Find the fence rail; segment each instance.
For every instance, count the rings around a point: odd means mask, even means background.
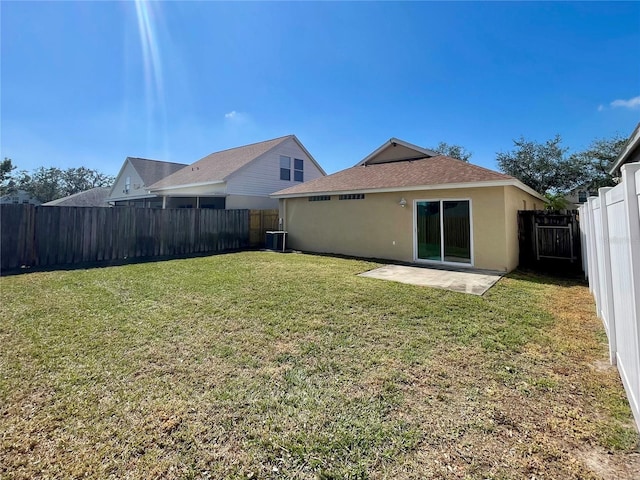
[[[610,362],[618,367],[636,423],[640,429],[640,209],[640,162],[622,166],[622,182],[614,188],[600,188],[598,197],[591,197],[586,204],[580,207],[581,230],[580,235],[583,246],[583,262],[590,289],[595,298],[597,314],[602,319],[609,341]]]
[[[0,205],[1,240],[0,247],[0,267],[2,271],[28,266],[39,267],[158,256],[170,256],[241,249],[249,247],[249,210],[177,209],[147,209],[123,207],[114,208],[88,207],[36,207],[29,205]]]

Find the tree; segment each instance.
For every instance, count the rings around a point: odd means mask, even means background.
[[[26,171],[19,172],[16,182],[17,188],[27,191],[43,203],[97,187],[104,187],[109,186],[115,181],[113,177],[85,167],[71,168],[64,170],[54,167],[40,167],[30,173]]]
[[[586,169],[584,163],[575,157],[566,155],[568,149],[561,145],[562,140],[559,134],[543,143],[526,140],[522,137],[514,141],[515,149],[510,152],[499,152],[496,157],[500,170],[518,179],[540,193],[565,193],[582,184],[586,176]]]
[[[77,168],[70,168],[62,172],[64,196],[70,195],[98,187],[110,186],[114,181],[113,177],[85,167],[81,167]]]
[[[547,193],[543,196],[545,196],[546,202],[546,209],[549,210],[554,210],[554,211],[567,209],[570,205],[568,201],[563,194],[557,193]]]
[[[624,147],[626,139],[618,134],[610,138],[598,138],[592,141],[588,148],[582,152],[578,152],[573,155],[575,162],[582,163],[585,173],[583,185],[586,191],[595,191],[599,188],[611,186],[615,186],[615,182],[609,172],[618,156]]]
[[[19,189],[26,191],[43,203],[65,196],[62,186],[62,171],[54,167],[47,168],[40,167],[31,173],[23,170],[19,172],[17,180],[17,185]]]
[[[16,167],[12,164],[12,160],[6,157],[0,164],[0,196],[6,195],[7,193],[11,193],[14,189],[14,184],[11,173]]]
[[[461,160],[468,163],[473,153],[468,151],[463,147],[458,145],[453,144],[449,144],[445,142],[439,142],[436,148],[430,148],[439,154],[444,155]]]

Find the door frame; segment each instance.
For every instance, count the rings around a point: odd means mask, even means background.
[[[473,219],[473,203],[471,198],[459,198],[437,198],[413,199],[413,258],[415,263],[420,263],[436,265],[456,266],[466,268],[471,268],[475,265],[474,252]],[[440,230],[441,252],[441,258],[444,258],[444,235],[443,214],[442,201],[467,201],[469,204],[470,254],[470,263],[452,262],[422,259],[418,258],[417,218],[418,212],[417,204],[420,202],[440,202]]]

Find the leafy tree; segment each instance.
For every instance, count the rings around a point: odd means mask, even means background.
[[[458,145],[453,144],[449,144],[445,142],[440,142],[436,147],[431,149],[440,154],[461,160],[468,163],[473,153],[468,151],[463,147]]]
[[[71,168],[64,170],[54,167],[40,167],[32,172],[23,171],[19,172],[16,181],[17,188],[27,191],[43,203],[90,189],[96,187],[104,187],[109,186],[115,181],[113,177],[85,167]]]
[[[17,187],[28,192],[39,200],[44,203],[64,196],[62,185],[62,171],[54,167],[47,168],[43,167],[42,166],[30,173],[24,170],[19,172],[17,179]]]
[[[576,153],[572,156],[574,161],[582,164],[584,168],[584,178],[583,185],[586,190],[591,191],[595,191],[599,188],[611,186],[615,186],[613,179],[609,172],[618,156],[624,147],[626,139],[618,134],[610,138],[598,138],[592,141],[588,148],[581,152]]]
[[[88,190],[92,188],[110,186],[114,181],[113,177],[85,167],[81,167],[77,168],[70,168],[62,172],[64,196]]]
[[[568,208],[570,204],[566,199],[564,195],[559,193],[545,193],[546,203],[546,209],[555,211],[558,210],[563,210]]]
[[[499,152],[496,157],[500,170],[518,179],[535,190],[542,193],[566,193],[582,183],[586,175],[584,163],[574,156],[567,156],[567,149],[561,145],[562,140],[559,134],[543,143],[527,140],[522,137],[514,141],[515,149],[510,152]]]
[[[608,172],[624,146],[626,139],[618,135],[608,138],[600,138],[593,140],[586,150],[567,155],[568,149],[561,145],[561,136],[557,134],[554,138],[543,143],[539,143],[521,138],[514,141],[515,149],[510,152],[501,152],[496,155],[499,167],[502,171],[519,179],[537,191],[543,193],[564,194],[578,187],[591,191],[602,187],[616,185]]]
[[[16,167],[12,164],[12,160],[6,157],[4,159],[0,164],[0,195],[6,195],[7,193],[11,193],[14,189],[14,184],[11,173]]]

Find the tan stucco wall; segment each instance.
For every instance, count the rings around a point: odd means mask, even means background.
[[[540,199],[533,196],[513,186],[505,187],[505,229],[508,261],[507,266],[509,271],[514,269],[518,266],[519,260],[518,226],[517,215],[518,210],[532,210],[544,208],[544,202]]]
[[[512,213],[505,215],[507,206],[505,187],[435,190],[410,192],[365,194],[365,200],[339,200],[337,195],[332,196],[330,201],[311,202],[306,198],[287,199],[280,202],[280,216],[287,219],[285,227],[289,234],[287,242],[291,248],[320,253],[330,253],[414,262],[414,200],[471,199],[474,267],[508,272],[517,266],[517,209],[514,202],[522,199],[510,194],[508,205]],[[403,209],[398,203],[403,196],[408,203]],[[531,207],[535,198],[522,193],[531,200]]]

